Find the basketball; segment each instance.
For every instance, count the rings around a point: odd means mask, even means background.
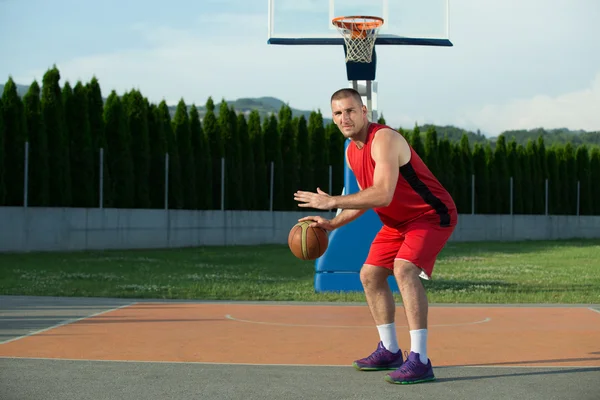
[[[328,246],[328,238],[327,233],[324,229],[316,227],[308,227],[312,223],[309,221],[302,221],[293,226],[289,233],[288,240],[288,244],[291,251],[296,257],[302,260],[315,260],[324,254]]]

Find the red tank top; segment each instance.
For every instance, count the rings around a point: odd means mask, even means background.
[[[400,172],[392,201],[388,206],[373,208],[385,226],[400,227],[404,224],[423,216],[434,217],[440,226],[451,226],[456,224],[456,206],[451,196],[432,173],[412,147],[409,145],[411,152],[411,158],[408,163],[400,167]],[[390,128],[385,125],[370,123],[364,146],[360,149],[353,143],[349,144],[347,153],[348,161],[360,187],[365,189],[373,185],[373,176],[376,163],[371,156],[371,146],[374,137],[381,128]]]

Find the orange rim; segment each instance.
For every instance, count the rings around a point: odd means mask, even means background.
[[[375,29],[380,27],[384,22],[383,18],[372,16],[343,16],[341,17],[337,17],[332,19],[332,23],[338,27],[344,29],[350,30],[357,34],[362,34],[366,30]],[[361,21],[357,21],[360,19]]]

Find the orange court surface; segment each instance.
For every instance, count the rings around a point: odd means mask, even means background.
[[[0,345],[0,356],[7,357],[194,362],[240,364],[333,365],[350,365],[354,359],[367,355],[376,348],[377,333],[366,306],[241,304],[197,303],[156,303],[144,302],[124,306]],[[592,308],[580,307],[439,307],[431,306],[429,317],[429,355],[435,366],[517,365],[543,366],[600,366],[600,313]],[[402,308],[397,308],[398,340],[403,350],[409,350],[409,337]],[[568,352],[556,351],[568,347]]]

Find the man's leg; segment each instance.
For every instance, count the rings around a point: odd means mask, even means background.
[[[394,274],[400,290],[411,338],[411,351],[420,354],[420,359],[425,365],[427,362],[427,345],[428,313],[428,301],[425,290],[420,277],[421,269],[411,262],[402,260],[396,260],[394,266]]]
[[[372,316],[379,333],[381,342],[385,348],[391,352],[396,353],[399,349],[395,326],[395,301],[387,280],[392,274],[392,270],[385,268],[367,264],[362,267],[360,274],[360,278],[364,289],[367,302]]]
[[[372,244],[367,259],[360,272],[360,277],[364,290],[369,309],[378,331],[380,339],[377,349],[368,357],[355,361],[353,365],[360,370],[370,370],[397,369],[403,362],[402,352],[398,345],[395,324],[395,303],[392,291],[388,283],[388,279],[393,273],[393,267],[394,259],[402,243],[402,239],[397,231],[384,228],[377,235]]]
[[[366,264],[362,267],[360,275],[368,305],[379,334],[380,340],[376,350],[372,354],[367,357],[354,361],[353,366],[357,369],[363,371],[368,371],[394,369],[399,368],[403,362],[402,352],[398,345],[395,324],[395,304],[392,292],[387,280],[392,274],[391,268],[378,267],[370,264]]]
[[[394,275],[398,284],[402,297],[411,339],[411,352],[402,367],[386,376],[386,381],[394,383],[416,383],[430,381],[435,379],[432,366],[427,354],[428,318],[428,300],[421,279],[431,277],[436,259],[453,231],[453,227],[444,228],[424,222],[414,224],[405,233],[404,243],[399,252],[394,263]]]

